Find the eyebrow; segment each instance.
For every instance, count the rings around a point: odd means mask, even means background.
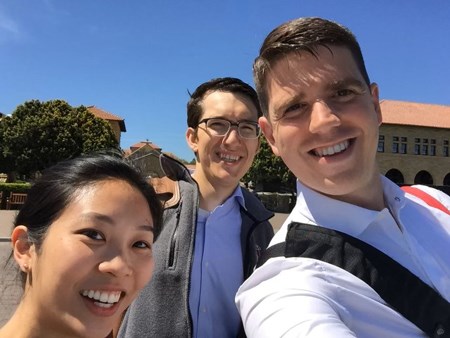
[[[349,86],[356,87],[360,89],[365,91],[366,83],[354,78],[344,78],[346,79],[334,81],[326,85],[326,90],[334,90]],[[302,101],[306,97],[305,93],[301,92],[289,98],[285,101],[280,103],[281,104],[273,106],[274,116],[278,116],[280,111],[284,111],[285,108],[296,102]]]
[[[86,213],[82,213],[81,216],[82,219],[98,221],[105,223],[111,226],[115,225],[114,219],[109,216],[100,213],[94,212],[88,212]],[[138,229],[141,230],[152,232],[154,232],[154,228],[153,225],[146,224],[142,224],[137,226]]]
[[[366,86],[366,83],[354,78],[346,78],[346,79],[334,81],[328,85],[327,84],[327,89],[338,89],[340,88],[349,86],[358,87],[362,89],[363,88]]]

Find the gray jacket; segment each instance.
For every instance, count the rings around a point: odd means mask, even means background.
[[[166,191],[166,200],[163,223],[163,229],[154,245],[155,268],[151,282],[143,289],[139,296],[128,309],[121,326],[118,337],[158,337],[192,337],[192,323],[189,308],[189,289],[191,266],[194,249],[195,232],[197,220],[199,193],[197,185],[184,166],[177,162],[170,165],[181,165],[184,169],[177,173],[177,181],[165,182],[157,181],[153,182],[158,194],[163,191],[172,190],[168,195]],[[274,214],[267,210],[257,198],[246,189],[242,189],[245,201],[246,210],[241,206],[242,223],[241,228],[241,243],[244,272],[244,278],[248,277],[252,272],[262,251],[267,247],[273,235],[273,229],[268,220]]]

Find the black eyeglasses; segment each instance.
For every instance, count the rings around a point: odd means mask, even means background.
[[[259,137],[261,132],[260,128],[257,122],[244,120],[236,122],[233,122],[223,118],[205,118],[200,121],[197,126],[205,122],[207,131],[214,136],[223,136],[227,135],[229,131],[232,126],[236,126],[238,133],[242,138],[249,139],[254,139]]]

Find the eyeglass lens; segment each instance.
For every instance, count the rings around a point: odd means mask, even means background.
[[[238,123],[233,123],[227,120],[219,119],[210,119],[206,121],[206,125],[208,129],[218,136],[223,136],[227,134],[232,125],[234,126],[238,125],[238,132],[241,137],[246,138],[258,138],[260,131],[259,126],[255,123],[248,122],[244,121],[236,122]]]

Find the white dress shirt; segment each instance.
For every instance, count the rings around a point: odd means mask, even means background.
[[[237,292],[236,301],[248,337],[369,337],[425,337],[424,333],[392,308],[367,284],[350,273],[333,265],[315,259],[296,257],[278,257],[270,259],[247,279]],[[317,225],[346,233],[371,245],[393,258],[450,301],[450,216],[435,208],[430,207],[420,199],[405,193],[396,185],[382,176],[385,200],[389,207],[379,211],[369,210],[326,197],[298,183],[298,196],[296,206],[269,245],[285,241],[289,223],[293,221]],[[450,197],[436,190],[427,191],[446,205],[450,205]]]

